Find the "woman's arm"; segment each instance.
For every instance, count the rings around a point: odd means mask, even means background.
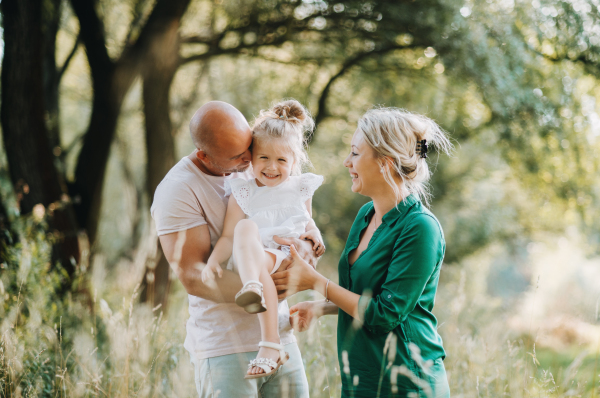
[[[358,307],[360,296],[343,288],[331,281],[327,284],[328,279],[319,273],[314,269],[299,256],[294,246],[290,246],[293,261],[292,266],[285,271],[272,276],[276,286],[277,290],[288,290],[295,293],[301,291],[312,289],[317,291],[327,298],[334,304],[342,310],[353,317],[358,318],[359,314]],[[334,311],[332,306],[323,307],[329,311]]]
[[[380,334],[388,333],[399,325],[415,308],[422,296],[430,280],[440,265],[444,255],[445,246],[441,229],[438,223],[432,216],[425,214],[418,214],[409,223],[395,242],[386,278],[378,295],[371,297],[361,297],[359,304],[363,324],[371,333]]]
[[[364,326],[373,333],[381,334],[387,333],[396,327],[413,311],[431,276],[439,265],[444,255],[444,246],[440,228],[436,220],[427,215],[419,215],[396,241],[386,279],[382,286],[381,293],[371,298],[353,293],[330,281],[326,292],[327,279],[309,266],[296,254],[294,258],[293,266],[275,280],[278,290],[289,289],[295,292],[313,289],[324,295],[346,313],[363,322]],[[292,256],[296,252],[292,248]]]

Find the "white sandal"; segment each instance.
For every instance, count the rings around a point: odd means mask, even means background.
[[[261,368],[266,373],[252,374],[246,374],[244,379],[252,379],[266,377],[271,375],[275,373],[289,358],[289,354],[285,352],[283,346],[279,344],[268,342],[264,342],[259,342],[259,347],[265,347],[274,349],[279,350],[280,357],[278,361],[276,362],[271,359],[267,358],[259,358],[251,360],[248,366],[248,370],[255,366]]]
[[[242,289],[235,295],[235,303],[249,313],[254,314],[267,311],[266,305],[263,292],[263,285],[259,281],[249,280],[244,285]]]

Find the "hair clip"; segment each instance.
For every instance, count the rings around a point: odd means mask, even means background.
[[[286,119],[288,118],[283,116],[285,115],[280,115],[279,118],[280,119],[288,120]]]
[[[419,153],[421,158],[427,158],[428,147],[426,139],[424,139],[420,141],[417,141],[417,145],[416,149],[417,153]]]

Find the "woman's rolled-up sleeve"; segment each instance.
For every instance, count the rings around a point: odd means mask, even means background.
[[[413,311],[429,280],[443,257],[444,251],[444,244],[440,226],[434,218],[427,214],[420,213],[415,216],[404,229],[395,244],[387,275],[380,294],[371,298],[362,295],[359,301],[359,314],[365,313],[361,316],[363,324],[371,333],[380,334],[385,334],[396,328]]]

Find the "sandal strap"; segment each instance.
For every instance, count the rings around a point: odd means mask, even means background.
[[[271,359],[267,358],[260,358],[256,359],[252,359],[248,365],[248,369],[250,369],[255,366],[260,368],[264,370],[266,374],[267,373],[268,373],[277,367],[277,363]]]
[[[270,342],[266,341],[260,341],[258,345],[260,346],[258,347],[264,347],[271,348],[276,350],[283,351],[284,349],[284,347],[280,344]]]
[[[278,350],[280,355],[280,359],[284,364],[287,359],[286,354],[283,345],[266,341],[260,341],[258,345],[260,346],[258,347],[265,347],[273,349]]]
[[[260,288],[262,292],[263,286],[264,285],[260,282],[255,280],[249,280],[245,283],[244,284],[242,289],[244,289],[248,287],[253,288]]]

